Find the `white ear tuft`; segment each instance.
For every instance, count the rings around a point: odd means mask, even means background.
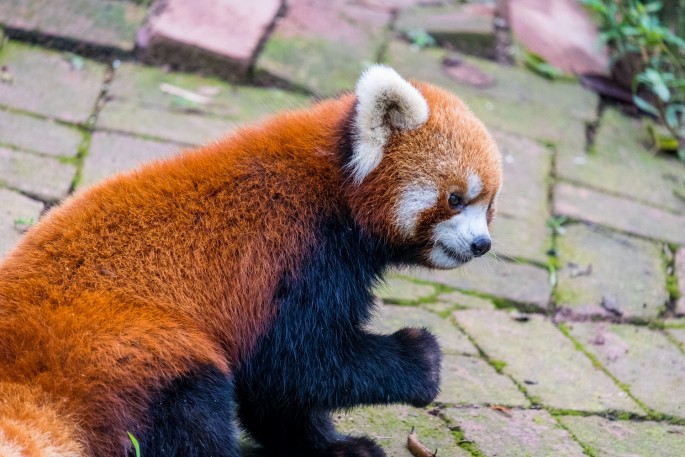
[[[355,124],[356,132],[353,154],[349,164],[355,182],[359,183],[378,166],[382,158],[383,149],[390,136],[392,129],[409,130],[417,128],[428,120],[428,106],[425,99],[418,90],[392,69],[383,65],[373,65],[363,72],[356,86],[357,103]]]

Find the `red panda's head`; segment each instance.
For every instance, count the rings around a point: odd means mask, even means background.
[[[501,181],[501,160],[496,144],[483,125],[457,97],[443,90],[425,83],[406,81],[393,70],[377,64],[364,72],[357,83],[355,112],[352,124],[352,155],[347,165],[351,178],[349,194],[354,217],[361,226],[395,246],[410,248],[419,263],[436,268],[453,268],[487,252],[491,243],[489,230]]]

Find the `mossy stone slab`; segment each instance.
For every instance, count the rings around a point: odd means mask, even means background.
[[[448,420],[463,431],[465,439],[473,442],[482,453],[487,456],[508,457],[536,456],[545,457],[581,457],[585,455],[582,448],[565,429],[558,424],[548,411],[540,410],[530,410],[512,409],[505,412],[488,408],[449,408],[444,413]]]
[[[559,307],[568,309],[571,313],[581,316],[598,316],[615,317],[619,314],[626,318],[638,318],[645,319],[656,318],[664,309],[668,299],[666,288],[666,279],[661,256],[661,245],[623,235],[604,229],[578,224],[574,224],[566,227],[564,233],[557,238],[559,266],[556,300]]]
[[[385,62],[406,77],[428,81],[452,91],[467,101],[480,98],[492,101],[498,108],[503,105],[511,107],[534,107],[544,112],[537,111],[541,121],[547,112],[556,114],[556,120],[566,119],[565,123],[571,120],[590,121],[595,119],[598,102],[597,96],[574,82],[552,81],[540,77],[520,68],[502,66],[490,61],[473,57],[464,57],[465,61],[477,67],[482,71],[495,78],[496,82],[492,87],[477,89],[453,79],[443,69],[442,62],[449,54],[444,50],[432,48],[417,51],[412,49],[409,44],[397,40],[390,43],[386,56]]]
[[[63,163],[56,159],[8,149],[0,147],[0,185],[14,189],[46,202],[57,202],[66,196],[70,189],[76,173],[76,168],[71,164]]]
[[[161,69],[132,64],[123,64],[117,71],[108,93],[108,99],[98,119],[98,127],[110,130],[132,133],[158,139],[188,144],[200,144],[221,138],[245,123],[256,121],[278,112],[308,105],[309,97],[276,89],[236,86],[215,79],[180,73],[166,72]]]
[[[414,307],[404,306],[382,305],[376,311],[372,322],[369,327],[372,331],[382,334],[390,334],[404,327],[419,327],[426,328],[436,335],[444,353],[477,355],[477,350],[464,334],[447,319],[442,318],[428,311]]]
[[[527,138],[498,131],[494,131],[494,136],[503,157],[503,185],[497,200],[497,213],[493,225],[492,235],[494,252],[499,255],[545,264],[547,260],[547,252],[551,245],[551,238],[546,222],[550,212],[547,201],[549,179],[552,154],[549,149]]]
[[[591,189],[580,187],[559,181],[555,187],[554,211],[555,215],[563,215],[576,219],[600,225],[647,238],[685,245],[685,215],[678,214],[624,197],[615,196]]]
[[[84,162],[80,180],[78,184],[79,188],[91,185],[117,173],[129,171],[147,162],[168,157],[180,152],[183,148],[177,144],[143,139],[117,133],[97,131],[93,134],[88,154]]]
[[[656,154],[649,150],[645,125],[641,120],[628,117],[613,108],[607,108],[602,113],[592,152],[588,154],[581,150],[559,154],[557,162],[557,174],[561,178],[625,197],[631,200],[665,208],[685,215],[685,199],[677,194],[685,189],[685,163],[674,158]]]
[[[457,291],[441,294],[437,297],[438,303],[443,303],[462,308],[481,309],[494,309],[494,305],[492,301],[487,299],[472,295],[470,295]]]
[[[391,13],[384,9],[346,2],[331,2],[327,0],[316,0],[308,2],[294,2],[272,32],[256,62],[257,77],[265,75],[286,82],[290,85],[303,88],[321,96],[330,96],[346,90],[352,90],[362,70],[376,61],[388,34],[387,28],[391,20]]]
[[[72,157],[76,155],[84,136],[78,129],[61,124],[49,119],[43,119],[15,112],[0,110],[0,144],[14,148],[53,156]]]
[[[26,32],[45,35],[108,48],[116,48],[129,53],[134,49],[136,32],[145,19],[146,11],[144,7],[125,1],[99,0],[4,0],[0,5],[0,24]]]
[[[528,406],[530,403],[509,378],[499,373],[482,358],[447,354],[443,359],[441,375],[441,390],[436,402],[446,404],[481,405]]]
[[[685,419],[685,355],[660,331],[637,326],[602,323],[573,323],[568,325],[571,333],[577,339],[621,382],[627,385],[631,393],[648,407],[656,411]]]
[[[505,311],[465,310],[452,313],[458,322],[490,359],[498,361],[504,373],[510,375],[528,391],[529,395],[543,405],[554,408],[591,412],[614,410],[642,413],[641,409],[609,377],[593,366],[592,362],[549,320],[539,315],[529,315],[527,320],[516,319]]]
[[[423,280],[436,282],[467,291],[481,293],[520,304],[532,306],[539,309],[546,309],[551,295],[551,288],[546,270],[532,265],[508,262],[489,256],[481,259],[475,259],[468,264],[454,270],[436,270],[418,269],[412,272],[413,276]]]
[[[43,203],[36,201],[18,193],[7,189],[0,188],[0,260],[16,245],[22,234],[22,229],[33,223],[37,222],[44,207]]]
[[[593,454],[605,457],[681,457],[685,448],[685,427],[662,422],[640,421],[614,421],[601,417],[594,416],[588,417],[567,416],[558,418]]]
[[[415,304],[430,298],[436,294],[436,288],[428,284],[422,284],[407,280],[396,276],[392,276],[382,283],[376,289],[376,295],[382,299],[385,303],[404,304]]]
[[[401,10],[395,24],[394,29],[406,35],[415,31],[424,31],[443,45],[447,44],[453,48],[466,53],[487,57],[493,56],[495,49],[495,37],[493,8],[481,5],[467,4],[449,4],[434,6],[420,6]]]
[[[44,50],[36,47],[10,42],[0,50],[0,66],[6,66],[13,82],[0,84],[0,105],[23,110],[73,123],[86,123],[94,110],[105,77],[105,66],[83,58],[75,58],[67,54]]]
[[[382,446],[388,457],[412,457],[411,453],[407,448],[407,436],[414,427],[420,441],[430,449],[439,449],[439,455],[455,457],[470,457],[469,453],[459,447],[455,437],[445,422],[424,410],[402,405],[394,405],[385,407],[367,407],[334,414],[334,421],[339,431],[358,436],[369,436]]]

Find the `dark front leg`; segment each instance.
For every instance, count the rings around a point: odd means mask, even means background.
[[[237,389],[239,404],[239,415],[244,427],[274,455],[281,456],[299,455],[326,456],[383,456],[383,452],[369,438],[353,438],[337,435],[330,421],[330,411],[368,404],[407,403],[417,406],[425,406],[436,397],[439,387],[441,352],[435,337],[425,329],[404,328],[391,335],[375,335],[359,331],[341,332],[307,332],[308,337],[294,340],[280,339],[293,333],[276,331],[263,341],[257,352],[237,375]]]

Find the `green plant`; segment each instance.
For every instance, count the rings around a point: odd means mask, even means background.
[[[415,29],[411,29],[406,32],[406,36],[413,46],[419,49],[436,46],[436,41],[426,30],[419,28]]]
[[[623,0],[580,0],[596,14],[600,21],[601,39],[606,42],[614,53],[612,60],[613,65],[621,59],[636,58],[640,61],[632,81],[633,101],[640,109],[657,117],[666,128],[675,141],[673,144],[681,160],[685,161],[685,40],[673,33],[669,28],[662,25],[657,14],[663,8],[660,1]]]
[[[135,453],[136,457],[141,457],[140,448],[139,444],[136,438],[129,432],[127,432],[130,439],[133,444],[135,451]]]

